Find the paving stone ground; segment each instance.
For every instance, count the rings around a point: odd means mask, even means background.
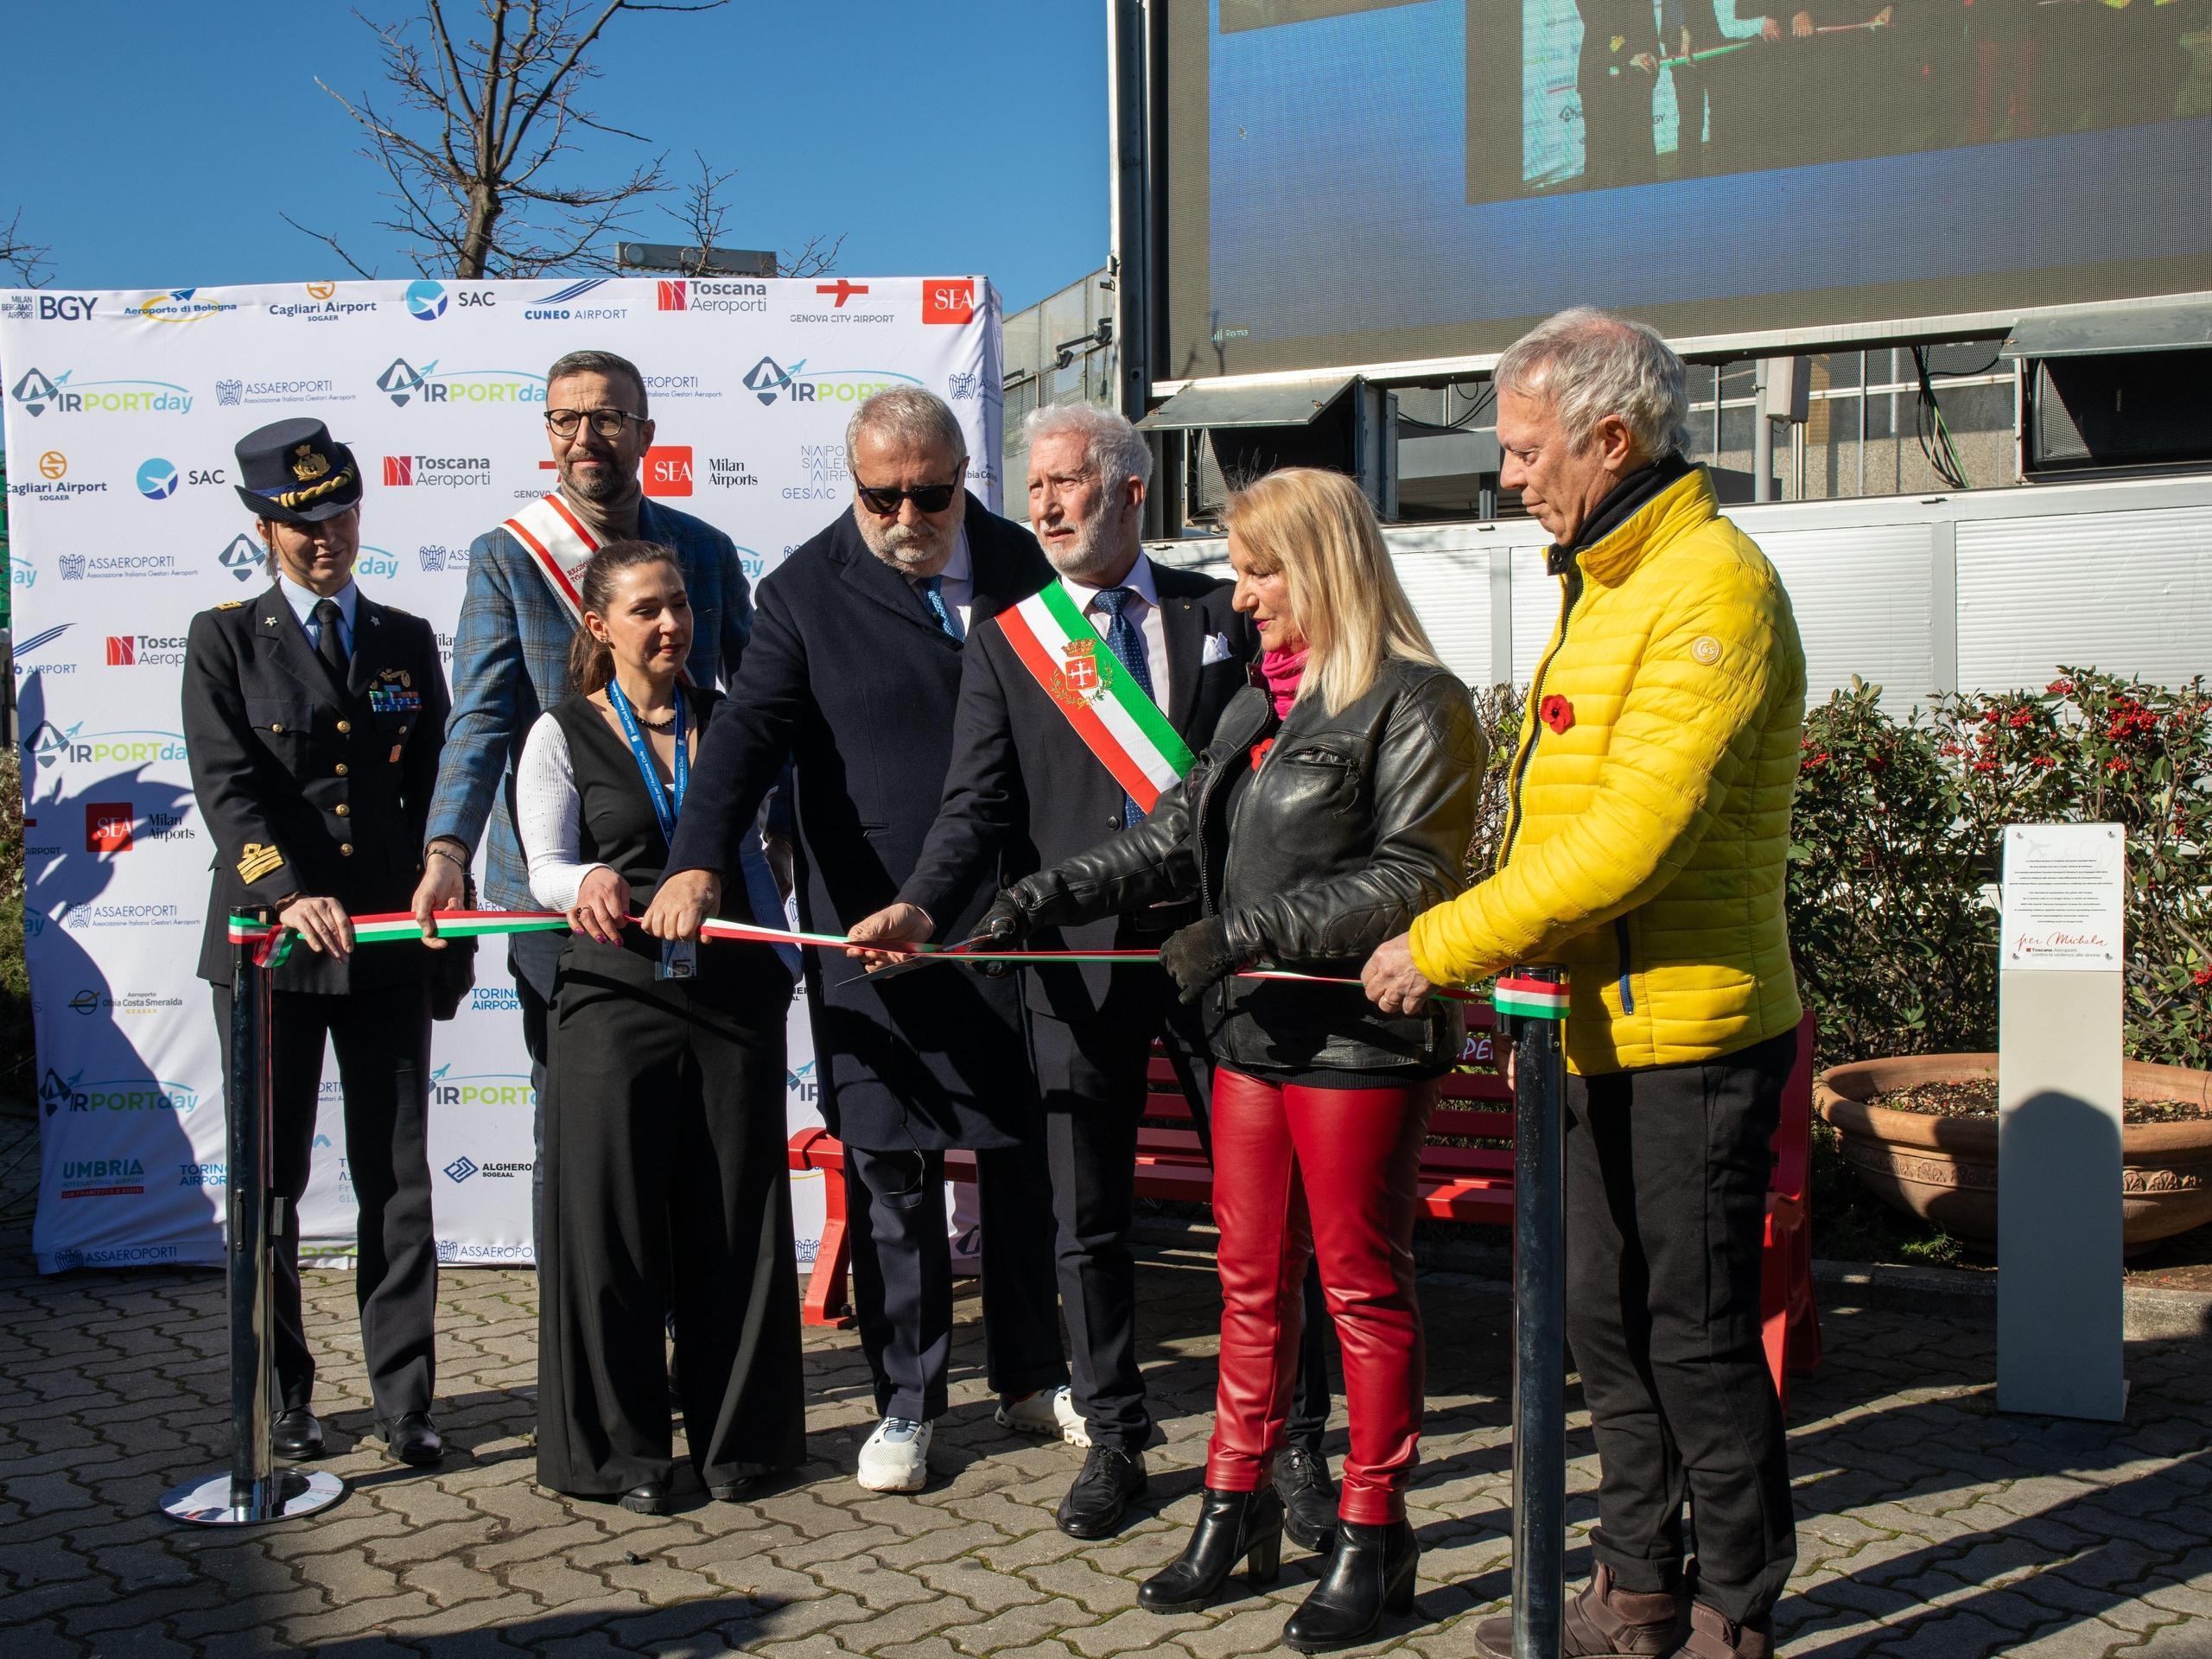
[[[10,1117],[0,1135],[0,1654],[10,1659],[319,1653],[337,1659],[410,1656],[758,1656],[764,1659],[1106,1659],[1145,1652],[1209,1659],[1271,1650],[1316,1567],[1300,1554],[1270,1592],[1233,1592],[1207,1611],[1161,1618],[1135,1609],[1135,1584],[1174,1554],[1195,1510],[1211,1407],[1217,1296],[1208,1259],[1198,1250],[1148,1250],[1140,1274],[1148,1382],[1162,1425],[1148,1498],[1122,1537],[1087,1545],[1058,1533],[1052,1515],[1080,1453],[1007,1435],[992,1424],[975,1298],[961,1301],[950,1412],[939,1426],[931,1487],[916,1498],[866,1494],[848,1472],[870,1422],[868,1379],[850,1332],[808,1333],[810,1463],[783,1487],[741,1505],[705,1501],[658,1519],[544,1493],[533,1482],[535,1282],[527,1272],[449,1269],[442,1278],[439,1419],[454,1453],[434,1472],[401,1469],[372,1440],[349,1274],[311,1273],[308,1319],[323,1373],[319,1402],[349,1495],[321,1518],[239,1533],[176,1527],[154,1509],[166,1487],[227,1457],[223,1284],[212,1271],[35,1274],[28,1244],[35,1130]],[[1827,1307],[1827,1362],[1793,1392],[1789,1427],[1802,1553],[1777,1620],[1790,1659],[2212,1659],[2212,1378],[2202,1345],[2133,1344],[2129,1421],[2115,1427],[1996,1414],[1988,1332],[1905,1313]],[[1374,1650],[1450,1659],[1471,1652],[1471,1622],[1508,1597],[1509,1305],[1497,1286],[1440,1272],[1422,1277],[1430,1343],[1429,1418],[1412,1510],[1423,1552],[1417,1614],[1389,1622]],[[1596,1464],[1578,1391],[1570,1390],[1571,1576],[1586,1572]]]

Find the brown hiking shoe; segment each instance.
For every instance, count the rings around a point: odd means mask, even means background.
[[[1562,1614],[1561,1653],[1565,1659],[1663,1659],[1676,1653],[1684,1638],[1688,1592],[1633,1592],[1618,1588],[1609,1566],[1597,1566],[1589,1583],[1566,1605]],[[1511,1618],[1501,1615],[1480,1621],[1475,1631],[1475,1649],[1486,1659],[1513,1659]]]
[[[1693,1603],[1689,1613],[1690,1628],[1688,1638],[1675,1652],[1673,1659],[1772,1659],[1774,1643],[1770,1619],[1751,1624],[1737,1624],[1703,1603]]]

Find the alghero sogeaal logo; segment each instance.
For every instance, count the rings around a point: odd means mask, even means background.
[[[51,376],[35,366],[28,369],[10,387],[10,395],[28,415],[36,418],[50,411],[64,415],[150,413],[183,415],[190,411],[194,397],[188,388],[172,383],[133,379],[75,382],[73,370]]]
[[[182,734],[146,728],[86,733],[81,721],[64,728],[50,719],[41,722],[23,741],[25,757],[31,766],[50,772],[60,766],[99,766],[118,770],[160,763],[184,762],[188,752]]]
[[[524,371],[496,368],[441,370],[435,359],[417,367],[404,358],[395,358],[377,378],[376,385],[397,407],[463,407],[544,404],[546,394],[543,376]]]
[[[856,406],[878,392],[902,385],[922,385],[917,378],[892,371],[877,369],[809,370],[804,359],[787,368],[765,355],[747,373],[742,383],[766,407],[782,400],[797,406]]]

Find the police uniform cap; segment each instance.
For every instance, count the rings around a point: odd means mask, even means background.
[[[297,416],[264,426],[243,437],[234,448],[241,481],[235,486],[241,499],[259,518],[308,525],[336,518],[357,505],[363,493],[360,471],[350,449],[333,438],[323,421]]]

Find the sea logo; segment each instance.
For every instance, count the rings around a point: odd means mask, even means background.
[[[220,378],[214,383],[219,407],[233,407],[241,404],[244,388],[244,381],[235,378]]]
[[[643,468],[643,493],[648,496],[690,496],[693,485],[692,453],[690,446],[654,446],[645,453]]]
[[[464,1154],[445,1166],[443,1172],[455,1184],[462,1183],[479,1173],[477,1166]]]
[[[149,459],[140,465],[135,476],[136,486],[142,496],[149,500],[157,501],[166,499],[175,493],[180,481],[179,470],[168,460],[157,457]]]
[[[251,581],[263,567],[267,556],[260,544],[245,534],[241,533],[233,537],[218,556],[218,563],[238,581],[243,582]]]
[[[48,1116],[54,1116],[65,1104],[73,1111],[89,1110],[89,1100],[80,1088],[81,1071],[63,1078],[54,1068],[48,1067],[37,1092]]]
[[[925,324],[966,324],[973,319],[976,303],[975,282],[972,278],[962,279],[931,279],[925,283],[922,321]]]
[[[35,366],[28,370],[11,388],[11,394],[26,413],[35,418],[52,408],[63,414],[137,413],[187,414],[194,403],[188,389],[176,384],[149,380],[123,379],[71,384],[73,370],[52,378]]]
[[[442,316],[447,309],[448,299],[443,285],[424,278],[411,283],[406,290],[404,298],[409,313],[419,321],[434,321]]]
[[[194,287],[154,293],[131,309],[144,320],[163,323],[192,323],[241,308],[236,302],[199,299]]]
[[[663,312],[684,311],[688,309],[688,289],[685,281],[663,279],[657,283],[657,309]]]
[[[98,854],[114,854],[130,851],[134,844],[132,832],[136,815],[132,802],[87,803],[85,809],[86,851]],[[131,642],[126,638],[120,642],[128,647]],[[111,646],[118,642],[111,639]]]

